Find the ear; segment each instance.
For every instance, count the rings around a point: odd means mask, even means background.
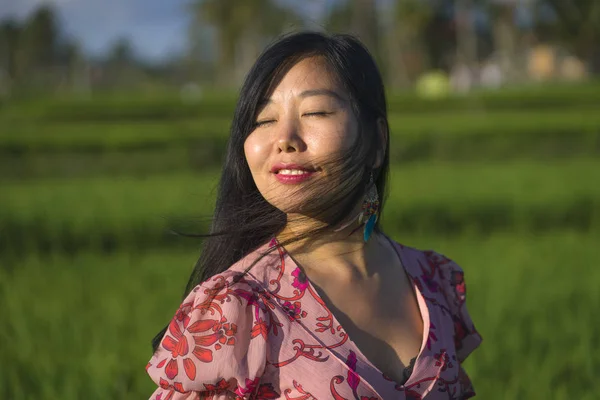
[[[377,129],[381,145],[377,151],[374,164],[372,169],[377,169],[382,166],[386,150],[386,147],[388,139],[388,127],[387,123],[384,118],[379,118],[377,121]]]

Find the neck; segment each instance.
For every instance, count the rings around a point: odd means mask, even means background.
[[[386,238],[380,233],[374,231],[369,240],[366,244],[363,238],[363,226],[355,222],[336,232],[332,229],[328,230],[317,237],[311,237],[299,240],[284,246],[286,250],[302,267],[309,276],[335,277],[338,282],[357,282],[367,280],[377,272],[384,263],[389,245]],[[305,229],[323,227],[323,223],[312,222],[312,227],[305,223],[302,228],[288,224],[277,237],[280,242],[296,237]]]

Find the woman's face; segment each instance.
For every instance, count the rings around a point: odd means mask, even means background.
[[[295,212],[309,196],[303,196],[302,188],[314,183],[325,189],[333,187],[337,184],[331,165],[326,162],[348,149],[358,137],[358,123],[352,110],[347,94],[337,82],[323,58],[311,57],[300,61],[289,70],[259,111],[254,129],[247,138],[244,144],[245,156],[257,188],[269,203],[286,213]]]

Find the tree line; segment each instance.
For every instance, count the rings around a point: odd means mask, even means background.
[[[504,66],[510,70],[514,58],[524,47],[537,43],[550,43],[560,46],[586,63],[592,74],[600,71],[600,2],[596,0],[414,0],[342,0],[335,2],[306,0],[306,9],[319,11],[317,18],[288,2],[269,0],[194,0],[186,6],[191,18],[186,53],[171,57],[160,65],[150,65],[136,57],[133,45],[125,39],[117,41],[107,55],[94,59],[82,51],[75,38],[68,38],[63,31],[55,9],[47,3],[40,5],[24,22],[8,18],[0,22],[0,85],[13,88],[84,87],[96,83],[109,87],[123,87],[134,82],[147,81],[180,84],[184,81],[193,81],[221,86],[236,85],[265,45],[282,33],[304,28],[353,33],[360,37],[379,62],[388,85],[392,87],[409,87],[423,71],[434,69],[448,71],[457,63],[473,66],[492,54],[499,54]]]

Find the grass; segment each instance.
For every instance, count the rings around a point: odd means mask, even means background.
[[[198,242],[164,235],[166,227],[206,227],[200,218],[211,214],[218,174],[215,164],[220,161],[234,98],[229,94],[207,96],[204,103],[186,103],[164,93],[158,98],[107,95],[90,102],[44,100],[0,105],[0,147],[0,336],[0,396],[11,400],[40,399],[146,399],[155,387],[143,369],[151,355],[150,340],[170,319],[179,304],[183,290],[198,254]],[[594,322],[600,305],[600,272],[595,263],[600,235],[600,161],[600,118],[595,111],[600,99],[597,83],[576,88],[563,86],[476,94],[437,101],[419,100],[410,95],[389,95],[392,132],[390,194],[381,220],[386,233],[405,245],[442,252],[463,267],[468,288],[468,308],[485,342],[464,363],[480,399],[594,399],[600,388],[596,375],[600,368],[600,326]]]
[[[143,252],[124,251],[108,255],[84,252],[74,256],[32,253],[0,268],[0,339],[4,345],[0,357],[4,373],[0,375],[0,393],[11,400],[40,399],[146,399],[155,387],[143,368],[151,355],[149,341],[172,317],[180,301],[183,288],[197,255],[194,250],[171,252],[151,250]],[[423,249],[433,248],[454,259],[464,268],[468,290],[468,307],[475,323],[484,338],[482,346],[464,364],[481,399],[591,399],[600,389],[595,373],[600,367],[600,353],[596,345],[600,334],[600,326],[594,323],[600,302],[600,294],[597,290],[600,274],[594,263],[599,236],[562,232],[542,235],[496,234],[487,238],[467,236],[450,237],[392,235],[402,243]]]
[[[153,253],[140,255],[121,253],[103,257],[93,253],[82,253],[72,258],[56,254],[42,256],[33,252],[17,263],[4,266],[0,272],[0,301],[2,305],[0,337],[4,344],[1,359],[2,364],[6,366],[0,380],[0,394],[9,399],[137,399],[149,396],[148,381],[144,376],[145,357],[150,351],[150,339],[178,301],[177,293],[182,289],[183,279],[193,260],[192,254]]]
[[[104,175],[121,176],[145,176],[151,174],[202,171],[208,168],[217,168],[224,160],[230,120],[208,118],[204,120],[141,121],[79,122],[42,123],[33,121],[10,124],[0,135],[0,180],[32,180],[57,176],[91,178]],[[600,153],[600,115],[592,110],[567,109],[553,112],[545,111],[530,112],[506,111],[459,113],[431,113],[425,118],[420,114],[391,114],[390,160],[392,164],[403,166],[428,162],[476,162],[485,163],[501,161],[530,160],[544,161],[599,157]]]
[[[0,152],[52,152],[73,150],[90,151],[105,151],[120,149],[139,149],[181,145],[196,141],[204,143],[217,143],[222,148],[228,137],[232,114],[222,117],[212,117],[158,121],[150,119],[127,121],[110,120],[100,121],[84,121],[70,120],[58,122],[41,123],[33,119],[7,124],[8,128],[0,135]],[[430,136],[437,140],[459,140],[466,137],[479,138],[494,136],[506,136],[510,140],[514,140],[516,135],[532,135],[537,138],[545,136],[556,141],[555,135],[561,135],[572,140],[592,140],[592,144],[596,143],[600,130],[600,115],[593,109],[576,109],[530,111],[526,110],[506,110],[466,112],[434,112],[427,115],[391,113],[389,118],[393,147],[407,142],[418,143]]]
[[[586,232],[600,228],[600,186],[592,184],[600,173],[600,162],[582,159],[542,164],[528,161],[506,163],[472,164],[424,163],[392,168],[389,188],[390,193],[381,223],[390,231],[396,233],[415,232],[423,235],[438,234],[487,234],[500,230],[519,232],[542,232],[548,230],[571,229]],[[207,226],[198,219],[211,214],[218,176],[215,170],[201,174],[167,174],[148,177],[112,177],[88,179],[55,179],[4,183],[0,199],[0,251],[17,255],[32,251],[78,251],[82,249],[113,250],[121,248],[145,248],[175,244],[175,237],[164,236],[167,227],[203,229]],[[181,243],[196,243],[188,240],[177,239]]]
[[[155,121],[184,118],[215,117],[229,118],[233,112],[238,93],[207,89],[199,100],[183,100],[177,91],[161,91],[154,93],[119,92],[115,93],[96,93],[90,98],[83,98],[79,96],[44,98],[38,97],[9,102],[0,103],[0,120],[12,122],[34,119],[43,122],[72,120],[102,122],[108,120],[151,120]],[[516,88],[491,91],[475,91],[468,95],[452,95],[445,98],[435,100],[419,98],[413,93],[404,91],[400,93],[387,93],[389,109],[395,113],[424,113],[449,111],[453,112],[487,110],[557,110],[598,107],[600,100],[600,81],[589,81],[578,84],[526,85]]]

